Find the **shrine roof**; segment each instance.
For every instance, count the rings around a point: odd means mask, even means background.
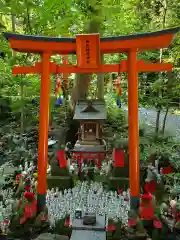
[[[127,40],[134,39],[151,37],[156,36],[164,35],[169,34],[173,34],[177,33],[180,29],[180,27],[174,27],[176,28],[172,28],[154,32],[150,32],[137,34],[133,34],[117,36],[102,37],[101,36],[100,41],[110,41],[123,40]],[[8,32],[3,34],[8,41],[9,39],[24,40],[40,41],[47,42],[69,42],[74,43],[76,42],[76,38],[59,37],[55,37],[37,36],[27,35],[11,33]]]
[[[129,48],[137,48],[143,51],[168,47],[176,33],[180,31],[180,27],[173,28],[154,32],[149,32],[145,33],[116,36],[104,37],[100,38],[100,52],[104,53],[123,52],[128,51]],[[39,53],[48,50],[53,53],[70,54],[76,54],[76,38],[72,38],[62,37],[63,38],[54,37],[34,36],[17,34],[11,33],[4,33],[5,38],[10,41],[11,47],[13,49],[20,52],[30,52]]]
[[[93,100],[91,101],[91,105],[89,105],[87,100],[79,100],[76,105],[75,110],[74,118],[72,119],[81,120],[105,120],[107,117],[107,113],[105,101],[97,100]]]

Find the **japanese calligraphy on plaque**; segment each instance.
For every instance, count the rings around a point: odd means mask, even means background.
[[[87,35],[77,35],[76,40],[76,51],[78,67],[85,68],[98,68],[100,64],[100,48],[99,50],[100,41],[99,34],[95,34],[91,35],[85,34]]]

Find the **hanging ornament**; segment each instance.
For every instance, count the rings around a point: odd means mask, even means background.
[[[116,84],[115,82],[116,86],[116,102],[117,106],[121,107],[121,102],[122,90],[120,86],[120,66],[119,64],[119,69],[118,78],[116,80]]]
[[[121,102],[122,90],[120,86],[120,77],[119,75],[116,81],[116,102],[117,106],[121,106]]]
[[[56,105],[60,105],[60,107],[63,103],[63,96],[59,96],[61,97],[57,98],[56,103]]]
[[[60,107],[63,103],[63,91],[61,85],[61,81],[58,75],[57,76],[57,81],[55,90],[56,104],[56,105],[60,105]]]

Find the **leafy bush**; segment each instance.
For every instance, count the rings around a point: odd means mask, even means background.
[[[0,94],[0,117],[1,115],[0,119],[0,123],[3,123],[3,121],[7,121],[11,116],[11,103],[9,98],[3,98]]]

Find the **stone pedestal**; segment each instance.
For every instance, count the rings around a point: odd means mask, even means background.
[[[125,156],[125,162],[124,167],[119,167],[113,168],[112,173],[109,177],[109,188],[112,189],[117,190],[117,188],[124,189],[122,190],[127,190],[129,187],[129,163],[128,156]]]
[[[56,188],[57,187],[62,190],[67,189],[73,187],[73,183],[72,178],[69,172],[69,169],[67,168],[60,168],[59,163],[56,156],[54,156],[50,162],[51,170],[50,174],[47,178],[48,189]]]

